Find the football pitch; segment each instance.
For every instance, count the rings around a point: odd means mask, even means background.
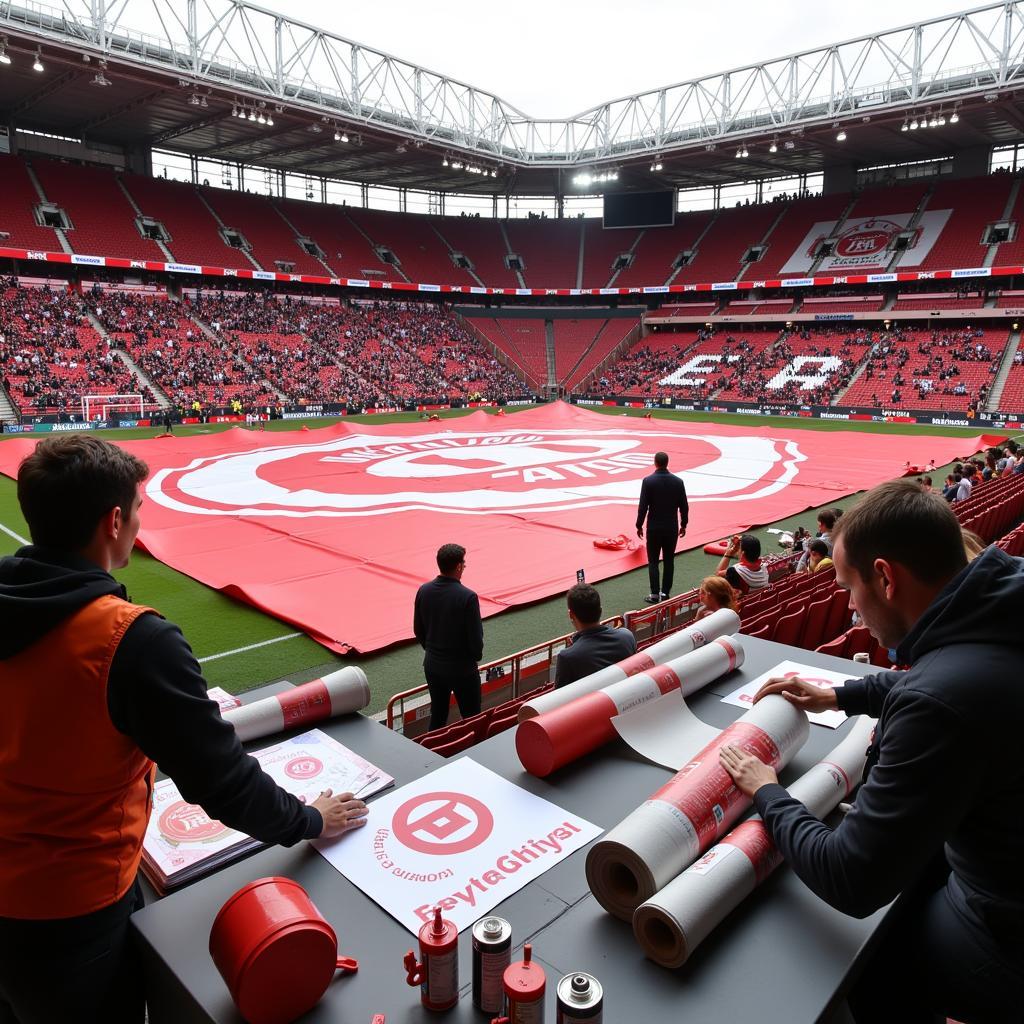
[[[138,550],[127,568],[116,573],[133,601],[153,607],[180,626],[200,661],[208,683],[236,693],[280,679],[300,683],[346,664],[359,664],[367,673],[371,689],[370,713],[383,711],[391,694],[422,684],[421,649],[415,643],[405,643],[365,656],[338,656],[272,616],[226,596],[170,568]],[[494,660],[570,631],[563,597],[557,597],[508,611],[484,621],[485,660]],[[939,428],[928,425],[857,423],[782,417],[758,417],[754,423],[750,416],[654,411],[655,419],[738,424],[748,427],[876,432],[920,436],[922,445],[908,450],[909,461],[923,464],[929,459],[928,436],[967,437],[984,431],[980,428]],[[642,607],[648,586],[645,566],[599,583],[605,616]],[[0,555],[12,554],[29,534],[18,506],[14,481],[0,476]],[[676,558],[677,594],[687,590],[715,568],[718,562],[698,548],[679,553]],[[767,527],[788,528],[801,524],[814,529],[814,508],[752,531],[760,536],[765,554],[779,550],[776,537],[765,532]],[[104,431],[103,438],[143,440],[160,432],[157,428]],[[268,425],[269,430],[294,430],[324,426],[327,420],[280,420]],[[354,417],[350,419],[375,424],[418,421],[418,413]],[[178,434],[210,433],[233,428],[228,424],[175,427]],[[595,408],[608,415],[644,416],[645,409]],[[847,507],[858,497],[853,494],[829,503],[829,507]],[[439,413],[444,418],[457,418],[472,413],[470,409]],[[623,532],[632,533],[632,514],[623,514]],[[940,483],[947,469],[940,467],[931,476]],[[412,608],[395,610],[411,618]],[[472,588],[475,584],[470,573],[464,582]]]

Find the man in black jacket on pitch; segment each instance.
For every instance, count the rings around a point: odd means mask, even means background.
[[[645,599],[646,603],[653,604],[666,599],[670,596],[674,573],[674,560],[677,538],[685,535],[688,522],[688,505],[684,482],[668,470],[669,459],[666,452],[657,452],[654,458],[655,472],[644,478],[642,482],[636,525],[638,538],[644,539],[644,524],[647,519],[647,533],[646,544],[651,592]],[[658,562],[664,558],[663,582],[659,585]]]
[[[884,671],[825,690],[797,679],[771,679],[754,698],[777,692],[808,712],[833,708],[878,719],[864,780],[850,811],[834,830],[817,820],[779,784],[772,769],[736,748],[723,748],[722,761],[741,791],[751,796],[777,848],[811,890],[836,909],[863,918],[901,896],[892,929],[871,956],[849,1002],[858,1024],[914,1024],[948,1016],[964,1022],[1018,1022],[1024,1000],[1024,816],[1024,764],[1019,753],[1024,704],[1020,610],[1024,605],[1024,562],[992,546],[967,564],[958,521],[940,496],[924,492],[912,481],[896,481],[873,489],[836,525],[834,553],[837,583],[851,593],[851,604],[883,646],[897,649],[897,663],[911,665],[909,671]]]
[[[463,718],[471,717],[481,711],[481,693],[478,666],[483,650],[483,630],[478,596],[460,582],[466,566],[466,549],[458,544],[444,544],[437,552],[438,576],[418,588],[414,606],[414,635],[425,651],[423,667],[431,699],[430,730],[440,728],[447,723],[450,699],[453,691]]]

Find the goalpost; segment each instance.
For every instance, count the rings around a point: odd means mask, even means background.
[[[89,422],[96,418],[106,421],[110,418],[111,412],[122,411],[137,415],[139,419],[144,418],[144,398],[142,394],[117,394],[83,395],[81,399],[83,420]],[[99,414],[96,413],[99,406]]]

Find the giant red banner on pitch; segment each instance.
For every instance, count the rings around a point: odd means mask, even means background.
[[[479,593],[484,616],[567,590],[581,567],[592,582],[636,568],[646,561],[642,543],[623,551],[595,546],[595,540],[623,534],[635,541],[635,510],[641,482],[658,450],[669,452],[672,470],[683,475],[690,499],[690,526],[681,547],[688,548],[822,504],[900,474],[908,460],[934,459],[938,465],[982,446],[982,438],[924,438],[860,433],[765,429],[756,420],[737,426],[616,418],[557,403],[500,418],[480,412],[452,421],[374,426],[347,422],[306,433],[255,433],[239,428],[211,435],[119,442],[151,466],[138,544],[172,567],[294,624],[334,651],[369,651],[410,637],[415,587],[435,574],[434,552],[443,542],[461,542],[468,550],[464,582]],[[25,439],[0,444],[0,470],[10,475],[35,442]]]

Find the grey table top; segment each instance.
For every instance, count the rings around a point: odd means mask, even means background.
[[[548,1008],[553,1020],[555,982],[569,971],[588,970],[605,984],[605,1020],[658,1019],[668,1012],[690,1021],[739,1019],[743,1014],[763,1024],[810,1024],[824,1016],[841,993],[859,956],[884,918],[884,909],[865,920],[850,919],[817,900],[786,867],[780,868],[675,972],[645,960],[628,924],[606,915],[589,893],[584,874],[585,853],[580,850],[499,905],[494,911],[512,922],[515,949],[531,940],[537,958],[548,967]],[[339,935],[340,951],[361,961],[357,975],[337,976],[321,1002],[302,1021],[369,1021],[373,1013],[385,1013],[391,1021],[423,1021],[431,1016],[420,1007],[418,991],[405,986],[402,955],[416,944],[413,936],[334,869],[306,843],[291,849],[270,848],[144,908],[132,920],[142,944],[151,996],[150,1017],[152,1024],[242,1021],[207,951],[210,926],[223,901],[249,880],[283,874],[301,883]],[[619,740],[543,780],[523,771],[514,750],[514,730],[476,746],[464,754],[513,782],[602,826],[610,829],[669,777],[670,771],[645,761]],[[398,787],[446,763],[438,756],[359,715],[330,722],[324,730],[395,776]],[[860,676],[866,666],[745,637],[747,657],[743,668],[689,699],[692,710],[710,725],[726,727],[742,710],[720,702],[723,695],[787,658]],[[800,775],[845,735],[846,725],[835,731],[812,725],[809,741],[782,775],[782,782]],[[447,1020],[480,1020],[469,999],[470,938],[468,929],[459,937],[462,997]]]

